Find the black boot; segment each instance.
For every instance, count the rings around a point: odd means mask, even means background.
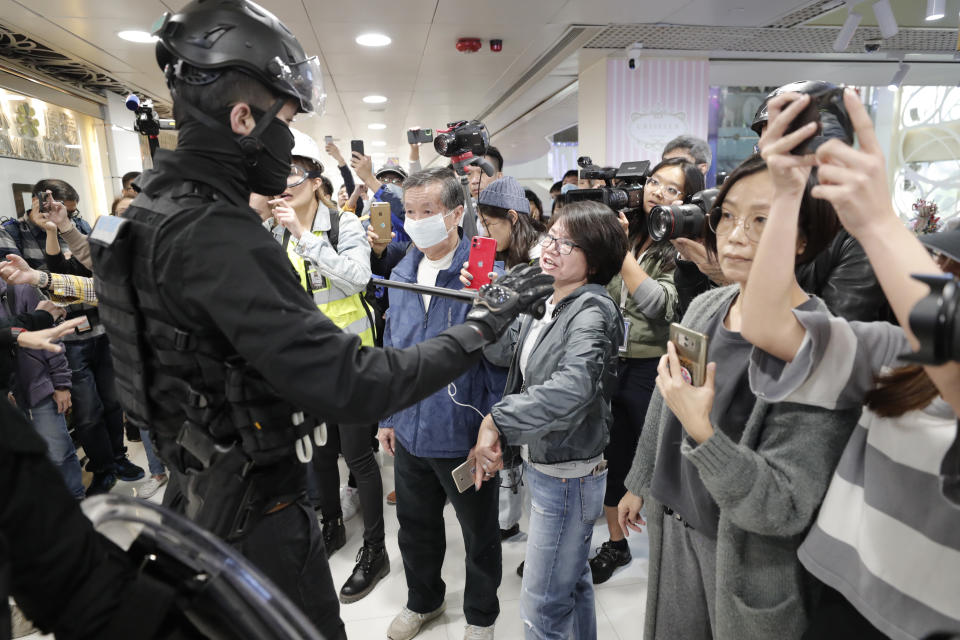
[[[345,583],[340,591],[339,599],[342,603],[346,604],[358,601],[370,593],[379,581],[389,573],[390,569],[389,559],[383,543],[375,545],[365,544],[357,554],[357,561],[352,574]]]
[[[322,534],[327,558],[329,559],[333,553],[345,545],[346,537],[342,516],[337,517],[324,520],[322,526]]]

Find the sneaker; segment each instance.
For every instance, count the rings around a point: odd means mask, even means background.
[[[501,541],[505,541],[519,534],[520,530],[519,523],[517,523],[507,529],[500,529],[500,537]]]
[[[347,604],[358,601],[370,593],[380,580],[390,572],[389,558],[383,544],[375,545],[364,544],[358,553],[355,566],[352,574],[341,588],[339,598],[342,604]]]
[[[162,486],[166,484],[168,480],[168,476],[165,474],[156,475],[152,476],[145,482],[135,489],[137,498],[147,499],[156,494]]]
[[[322,522],[322,535],[328,560],[334,553],[345,545],[346,535],[342,516]]]
[[[87,497],[109,492],[117,482],[117,478],[115,474],[111,472],[101,473],[103,472],[95,472],[91,483],[86,492]]]
[[[484,627],[472,625],[467,625],[465,629],[464,640],[494,640],[494,625]]]
[[[115,460],[115,472],[118,479],[125,481],[136,481],[144,478],[147,475],[144,469],[132,463],[125,454]]]
[[[396,491],[390,491],[386,497],[386,501],[388,505],[396,505],[397,501],[396,495]]]
[[[387,638],[390,640],[409,640],[415,637],[420,631],[424,624],[441,616],[445,609],[445,602],[438,607],[438,608],[431,612],[423,614],[416,613],[405,607],[402,610],[393,620],[390,625],[387,632]]]
[[[617,568],[629,564],[632,558],[629,548],[624,550],[620,550],[615,547],[613,542],[608,540],[601,545],[596,556],[589,561],[591,569],[593,582],[595,584],[601,584],[609,580]]]
[[[340,488],[340,501],[344,522],[355,516],[360,511],[360,502],[359,489],[345,485]]]

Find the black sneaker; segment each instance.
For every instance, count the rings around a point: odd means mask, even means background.
[[[505,541],[519,534],[520,530],[519,523],[517,523],[507,529],[500,529],[500,537],[501,541]]]
[[[111,472],[95,472],[92,481],[85,494],[89,496],[106,493],[110,491],[112,487],[116,484],[117,478],[115,474]]]
[[[601,584],[609,580],[617,568],[629,564],[632,558],[629,548],[622,550],[617,549],[612,541],[607,541],[602,544],[598,551],[597,555],[589,561],[592,574],[592,579],[594,584]]]
[[[136,481],[144,478],[146,474],[144,469],[134,464],[124,455],[115,459],[115,472],[118,479],[125,481]]]
[[[358,601],[371,592],[380,580],[390,572],[389,558],[383,544],[375,545],[364,544],[357,556],[357,561],[352,574],[344,584],[340,591],[339,598],[341,603],[346,604]]]
[[[327,558],[329,559],[333,553],[345,545],[346,537],[342,516],[336,518],[324,521],[322,525],[322,534]]]

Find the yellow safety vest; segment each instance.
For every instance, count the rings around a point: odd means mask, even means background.
[[[318,272],[315,264],[306,260],[296,252],[297,241],[291,237],[289,242],[285,243],[287,255],[297,272],[304,289],[311,294],[319,310],[340,328],[346,332],[358,335],[363,346],[374,346],[374,337],[369,315],[360,293],[343,297],[339,291],[332,288],[329,278],[323,276]],[[323,231],[314,229],[313,234],[318,237],[322,237]]]

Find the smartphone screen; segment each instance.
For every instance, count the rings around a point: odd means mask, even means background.
[[[497,244],[495,239],[486,237],[474,236],[471,241],[471,246],[467,270],[474,276],[468,288],[477,290],[482,286],[491,282],[488,274],[493,270]]]
[[[388,242],[392,240],[392,228],[390,204],[382,202],[372,202],[370,209],[370,223],[381,240]]]
[[[351,152],[356,152],[361,155],[365,155],[364,152],[364,144],[362,140],[351,140]]]
[[[325,136],[324,137],[325,144],[329,144],[333,143],[333,137],[329,135]]]

